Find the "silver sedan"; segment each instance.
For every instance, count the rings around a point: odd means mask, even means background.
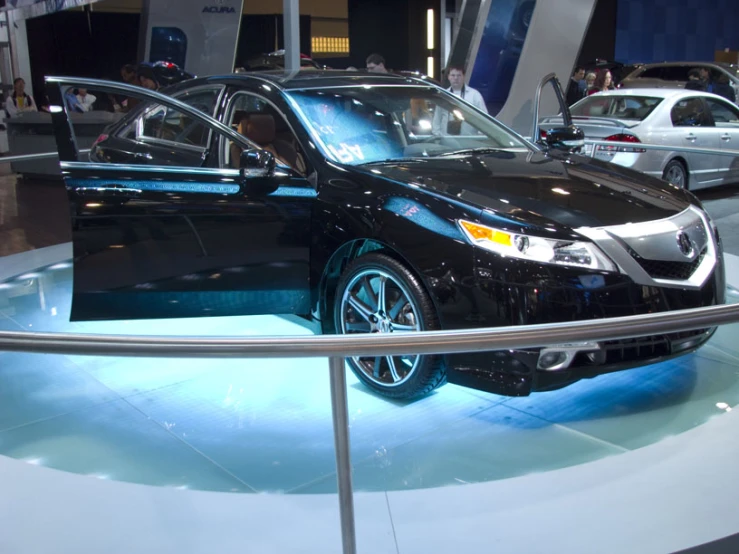
[[[681,89],[625,89],[592,94],[571,107],[574,123],[584,131],[586,139],[613,142],[613,146],[598,146],[586,145],[583,153],[605,161],[632,168],[647,174],[665,179],[675,185],[693,190],[730,182],[739,182],[739,159],[728,156],[665,151],[646,150],[638,147],[640,143],[713,149],[739,150],[739,107],[717,95]],[[545,117],[541,122],[542,130],[561,124],[562,117]]]

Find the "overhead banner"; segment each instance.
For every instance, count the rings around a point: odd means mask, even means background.
[[[16,20],[28,19],[45,15],[59,11],[94,3],[99,0],[6,0],[6,5],[5,10],[13,10],[13,15]]]
[[[143,19],[146,23],[145,59],[150,62],[169,61],[198,76],[229,73],[233,72],[238,38],[243,8],[243,0],[149,0],[144,3],[143,12]]]

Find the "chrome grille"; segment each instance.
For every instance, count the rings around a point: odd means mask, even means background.
[[[680,213],[665,219],[596,228],[584,227],[575,230],[596,243],[617,265],[621,273],[628,275],[635,283],[651,287],[670,287],[696,290],[701,288],[713,272],[718,259],[718,253],[711,224],[705,212],[695,206],[690,206]]]

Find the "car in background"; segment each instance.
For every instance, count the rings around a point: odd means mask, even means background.
[[[710,80],[715,83],[719,81],[721,77],[725,77],[735,93],[736,98],[739,99],[739,66],[720,62],[665,62],[645,64],[638,68],[623,79],[620,84],[620,88],[684,88],[689,79],[688,75],[690,70],[705,68],[710,72]]]
[[[725,284],[721,239],[696,196],[656,178],[571,153],[567,148],[575,135],[563,104],[567,125],[549,132],[542,146],[533,144],[458,97],[422,80],[385,73],[313,72],[267,72],[198,78],[167,89],[167,95],[119,83],[72,77],[47,78],[48,96],[58,108],[52,115],[70,205],[74,256],[73,320],[204,317],[268,314],[289,314],[316,320],[325,334],[381,334],[580,321],[723,304]],[[347,363],[367,388],[388,398],[409,399],[424,395],[446,382],[514,396],[560,388],[578,380],[659,361],[694,351],[709,339],[715,329],[707,329],[620,340],[584,341],[540,347],[444,355],[382,355],[350,357]],[[70,86],[136,96],[141,102],[97,140],[86,160],[79,155],[63,98]],[[420,104],[434,108],[431,121],[415,124],[412,111]]]
[[[625,77],[631,74],[637,69],[643,66],[643,64],[624,64],[620,62],[601,59],[597,59],[581,64],[580,64],[586,72],[593,72],[597,74],[597,72],[606,69],[610,71],[612,75],[613,84],[618,86]]]
[[[241,67],[237,68],[236,73],[247,72],[277,70],[284,70],[285,66],[285,50],[279,50],[274,52],[254,56],[246,60]],[[328,67],[317,62],[313,59],[305,54],[300,54],[300,66],[301,70],[321,70],[328,69]]]
[[[639,147],[640,143],[713,149],[739,150],[739,107],[723,98],[713,94],[687,90],[661,88],[657,89],[624,89],[594,94],[579,101],[570,108],[574,124],[583,130],[586,139],[613,142],[613,146],[587,145],[583,153],[598,159],[634,169],[655,177],[661,178],[677,186],[693,190],[710,186],[739,181],[739,160],[728,156],[643,149]],[[562,117],[542,118],[541,124],[544,129],[562,124]]]
[[[157,79],[157,81],[161,87],[165,87],[179,83],[183,81],[195,78],[195,75],[182,69],[176,64],[170,61],[159,61],[151,63],[144,62],[139,66],[147,66],[151,67]]]

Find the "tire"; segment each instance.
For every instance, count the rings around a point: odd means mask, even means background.
[[[434,307],[420,280],[405,266],[393,258],[384,254],[374,252],[362,256],[350,263],[342,274],[336,289],[334,308],[334,321],[338,334],[408,332],[440,329],[439,320]],[[443,356],[437,355],[420,356],[399,356],[347,358],[347,362],[359,380],[370,389],[386,398],[407,400],[424,396],[447,381]],[[385,300],[381,306],[381,284]]]
[[[662,179],[674,185],[687,190],[689,182],[689,175],[685,164],[679,160],[673,159],[664,168]]]

